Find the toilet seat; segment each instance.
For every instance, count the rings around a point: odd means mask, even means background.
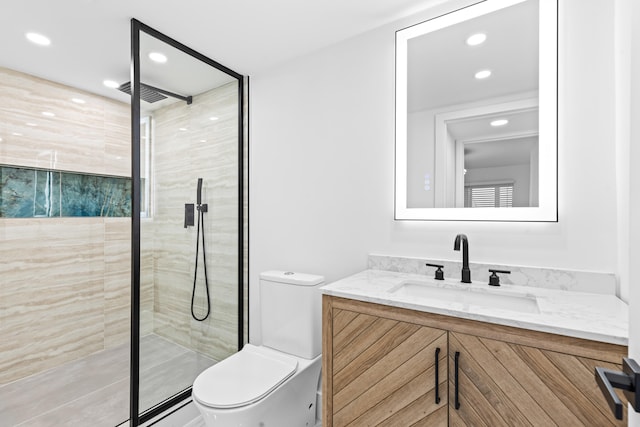
[[[212,366],[199,375],[194,382],[192,390],[192,395],[199,403],[212,408],[228,409],[242,407],[260,400],[284,382],[296,372],[298,365],[297,359],[267,348],[246,344],[241,351]]]

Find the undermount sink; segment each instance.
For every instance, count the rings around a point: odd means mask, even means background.
[[[404,281],[390,290],[394,295],[426,300],[435,300],[485,308],[494,308],[496,309],[530,313],[539,313],[536,297],[525,295],[506,294],[498,290],[490,289],[485,290],[475,289],[473,287],[460,285],[449,285],[445,286],[434,284],[428,282],[412,281]]]

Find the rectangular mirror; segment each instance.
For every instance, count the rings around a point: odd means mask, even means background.
[[[544,221],[557,221],[557,0],[486,0],[398,31],[396,35],[396,121],[395,220]]]

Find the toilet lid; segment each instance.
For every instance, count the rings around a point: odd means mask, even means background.
[[[272,350],[247,344],[241,351],[212,366],[199,375],[194,382],[192,392],[194,398],[204,405],[215,408],[233,408],[247,405],[259,400],[268,394],[296,372],[297,366],[297,360],[286,355],[278,353]]]

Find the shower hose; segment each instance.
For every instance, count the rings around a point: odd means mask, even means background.
[[[204,212],[207,210],[202,208],[202,205],[198,205],[197,209],[198,211],[196,243],[195,265],[194,272],[194,277],[191,304],[191,313],[193,318],[198,321],[203,321],[208,318],[211,310],[211,306],[207,273],[206,252],[205,248],[204,225]],[[197,281],[200,235],[202,235],[202,242],[203,264],[205,283],[207,306],[206,314],[201,318],[197,317],[194,311],[194,304]]]

